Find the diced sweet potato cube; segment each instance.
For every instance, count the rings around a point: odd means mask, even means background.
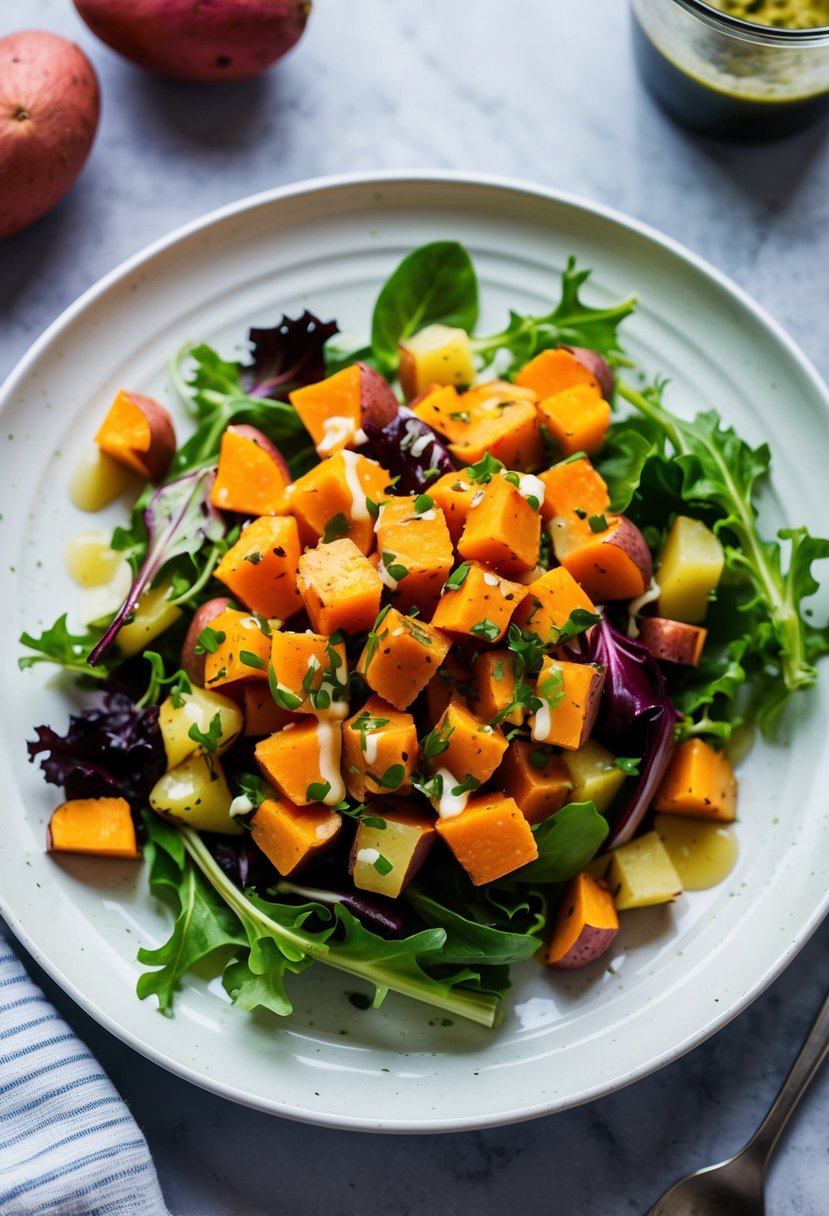
[[[374,547],[374,521],[367,505],[368,498],[377,504],[384,500],[391,479],[390,474],[374,461],[355,452],[342,451],[323,460],[287,488],[285,501],[288,511],[296,518],[300,538],[304,546],[312,546],[325,537],[329,539],[349,538],[365,555]]]
[[[341,735],[340,724],[329,720],[308,717],[287,726],[256,745],[254,752],[256,762],[263,776],[288,800],[300,806],[323,802],[330,806],[337,805],[345,796],[345,787],[340,774],[341,748]]]
[[[415,876],[425,860],[436,839],[434,817],[415,804],[404,799],[376,799],[370,806],[367,818],[359,821],[351,853],[350,868],[355,887],[391,898],[397,898]]]
[[[536,635],[547,645],[556,645],[572,613],[578,610],[596,614],[595,605],[579,584],[564,567],[558,566],[548,571],[527,588],[527,595],[517,609],[513,619],[521,628]]]
[[[507,742],[500,728],[490,726],[479,719],[460,703],[451,701],[435,729],[435,736],[448,743],[444,751],[428,762],[429,770],[445,769],[461,783],[468,777],[473,777],[478,784],[483,784],[493,774],[500,763],[507,746]]]
[[[541,518],[546,522],[557,516],[569,516],[581,511],[584,519],[605,513],[610,507],[610,497],[607,484],[586,456],[578,459],[561,461],[539,475],[545,486],[545,497],[541,507]]]
[[[602,397],[597,387],[581,384],[562,391],[553,396],[541,400],[538,404],[538,413],[542,423],[556,446],[559,454],[564,458],[582,450],[589,455],[599,451],[611,420],[610,406]]]
[[[482,720],[487,722],[500,715],[514,702],[518,667],[515,654],[508,650],[491,650],[479,652],[472,665],[470,693],[468,699],[470,709]],[[518,705],[499,720],[520,726],[524,718],[524,710]]]
[[[377,546],[381,556],[380,577],[393,592],[395,605],[404,612],[415,606],[429,618],[432,614],[444,583],[451,570],[454,556],[451,538],[442,511],[436,505],[418,514],[415,508],[417,497],[392,497],[381,507],[376,524]]]
[[[296,715],[277,705],[272,696],[267,683],[262,681],[246,681],[243,686],[244,735],[248,737],[260,737],[272,734],[282,729],[285,725],[298,720]]]
[[[59,805],[52,814],[47,831],[47,850],[53,852],[68,852],[120,858],[135,859],[140,857],[135,830],[128,802],[120,796],[69,800]]]
[[[538,563],[541,521],[539,513],[520,492],[519,488],[502,476],[495,475],[473,499],[458,546],[460,556],[489,565],[508,576],[532,570]]]
[[[542,351],[525,365],[515,377],[515,383],[534,392],[539,400],[551,397],[562,391],[581,385],[586,385],[600,392],[599,383],[584,364],[579,361],[571,351],[560,347]]]
[[[378,800],[371,805],[368,821],[359,821],[351,853],[350,866],[355,887],[391,898],[397,898],[414,877],[424,862],[436,839],[434,817],[426,814],[414,804],[398,799]],[[380,826],[381,819],[385,826]]]
[[[396,708],[402,710],[406,709],[439,669],[449,650],[450,643],[438,630],[418,619],[405,616],[392,607],[387,607],[377,617],[358,661],[357,669],[372,690]]]
[[[214,572],[216,578],[226,585],[236,599],[261,616],[286,619],[303,607],[296,583],[296,570],[301,550],[296,521],[290,517],[262,516],[255,519],[243,530],[239,539],[222,557]]]
[[[359,365],[355,363],[322,380],[289,392],[289,399],[315,444],[320,455],[327,456],[345,447],[361,424],[361,373]]]
[[[436,829],[466,872],[474,885],[483,885],[506,875],[537,858],[538,851],[530,825],[513,799],[496,792],[470,796],[464,811],[451,817],[437,819]]]
[[[572,662],[545,656],[536,686],[536,694],[542,701],[542,706],[529,720],[533,740],[573,750],[580,748],[590,736],[597,716],[605,675],[604,669],[594,664]]]
[[[329,635],[341,629],[349,633],[369,630],[379,610],[383,584],[377,571],[351,539],[343,538],[305,552],[298,561],[298,587],[309,618],[317,633]]]
[[[214,689],[243,680],[266,680],[271,650],[271,641],[256,616],[233,609],[226,609],[211,621],[209,628],[215,649],[205,652],[205,688]]]
[[[296,873],[300,868],[333,844],[342,827],[342,817],[324,805],[297,806],[285,797],[275,797],[261,802],[251,819],[252,840],[265,854],[280,874],[286,877]]]
[[[686,741],[677,747],[653,802],[654,809],[664,812],[725,822],[732,822],[736,816],[737,782],[732,766],[724,753],[713,748],[702,739],[695,738]]]
[[[454,652],[450,651],[436,673],[430,680],[425,690],[425,720],[428,728],[432,729],[443,715],[451,700],[464,704],[470,688],[471,678],[470,672]]]
[[[516,738],[511,741],[496,775],[496,782],[506,795],[514,799],[529,823],[534,824],[541,822],[559,810],[568,799],[571,786],[570,775],[561,757],[548,748],[524,739]]]
[[[467,561],[457,568],[451,576],[432,617],[433,625],[456,636],[467,636],[491,643],[500,641],[506,632],[512,614],[528,593],[528,588],[505,578],[473,561]]]
[[[95,436],[95,442],[104,455],[151,481],[159,481],[166,476],[176,450],[176,438],[174,426],[169,412],[153,398],[120,389]]]
[[[560,969],[575,969],[597,960],[609,947],[619,932],[619,921],[613,898],[606,886],[582,871],[569,881],[564,889],[552,939],[546,951],[546,963]]]
[[[649,588],[653,571],[652,557],[643,535],[636,525],[624,515],[610,515],[604,521],[607,526],[596,531],[581,532],[568,525],[562,528],[558,516],[551,522],[551,531],[556,557],[594,601],[601,603],[610,600],[632,599],[641,595]]]
[[[455,387],[451,385],[442,386],[434,384],[412,403],[412,408],[415,415],[446,439],[451,439],[465,435],[469,419],[460,404],[460,395]]]
[[[460,460],[468,464],[475,464],[488,452],[510,469],[532,471],[544,462],[544,451],[538,411],[533,401],[517,399],[517,390],[512,389],[511,399],[498,401],[493,397],[490,410],[485,405],[478,407],[472,416],[462,437],[449,443],[450,452]],[[467,395],[461,397],[462,406]]]
[[[334,642],[329,635],[290,632],[279,630],[273,632],[271,640],[271,659],[279,693],[277,700],[285,710],[302,713],[315,713],[325,717],[344,718],[348,712],[348,677],[345,648],[343,642]]]
[[[471,481],[467,471],[462,469],[456,473],[447,473],[431,484],[428,491],[436,506],[442,510],[453,545],[457,546],[462,533],[469,509],[480,487]]]
[[[281,513],[284,506],[284,493],[289,481],[287,466],[275,457],[273,445],[266,446],[266,437],[244,427],[229,426],[222,436],[217,473],[211,492],[211,503],[220,509],[255,516]]]
[[[367,796],[385,794],[390,792],[407,793],[411,790],[411,778],[417,766],[419,751],[416,726],[411,714],[399,710],[375,694],[369,698],[361,710],[342,724],[342,765],[344,780],[350,795],[359,801],[364,801]]]

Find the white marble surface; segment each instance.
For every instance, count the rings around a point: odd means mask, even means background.
[[[307,34],[292,56],[259,82],[213,89],[156,81],[124,63],[92,38],[65,0],[0,6],[0,36],[22,26],[49,29],[76,39],[92,58],[101,77],[105,109],[94,155],[72,193],[49,218],[0,246],[0,376],[6,372],[45,326],[99,275],[150,241],[205,210],[270,186],[324,173],[413,166],[480,170],[534,179],[613,205],[673,235],[726,271],[771,311],[829,378],[827,263],[829,259],[829,147],[826,126],[773,146],[727,146],[685,135],[657,112],[633,75],[624,3],[589,0],[565,7],[545,0],[524,0],[511,10],[497,0],[317,1]],[[341,1133],[279,1121],[204,1094],[150,1064],[103,1031],[46,981],[55,1003],[101,1059],[149,1138],[170,1209],[177,1216],[288,1213],[298,1216],[436,1212],[495,1216],[518,1207],[528,1213],[597,1216],[641,1213],[672,1178],[739,1148],[770,1101],[820,1001],[829,975],[829,929],[824,927],[765,995],[716,1037],[662,1072],[590,1106],[514,1128],[440,1137],[400,1138]],[[776,1157],[769,1184],[769,1216],[817,1216],[829,1209],[829,1071],[810,1090]]]

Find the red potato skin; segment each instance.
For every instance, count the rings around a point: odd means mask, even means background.
[[[182,645],[180,661],[181,666],[193,684],[204,688],[205,656],[195,652],[195,646],[202,631],[231,604],[230,597],[217,597],[202,604],[195,613],[190,623]]]
[[[96,132],[101,109],[97,74],[78,46],[53,34],[40,31],[22,31],[0,39],[0,229],[0,239],[23,229],[53,208],[70,188],[88,157]]]
[[[698,666],[707,635],[706,629],[698,626],[660,617],[642,617],[638,623],[640,640],[646,644],[657,659],[692,667]]]
[[[290,483],[291,480],[291,471],[287,460],[277,446],[260,429],[248,424],[231,424],[227,430],[250,440],[266,453],[283,472]]]
[[[302,35],[312,5],[308,0],[127,0],[74,0],[76,9],[91,31],[120,55],[158,75],[194,82],[240,81],[258,75],[292,48]]]
[[[151,438],[149,450],[144,453],[134,453],[135,457],[142,463],[148,480],[157,482],[166,477],[177,448],[177,440],[174,425],[170,414],[166,408],[153,399],[143,395],[130,392],[126,394],[134,405],[141,411],[150,427]]]
[[[600,929],[586,924],[578,938],[567,953],[550,965],[553,969],[568,970],[575,970],[587,965],[600,957],[610,946],[617,935],[619,930],[615,928]]]
[[[598,383],[605,400],[610,401],[614,392],[615,384],[614,372],[608,362],[600,355],[586,348],[565,346],[561,348],[570,352],[593,376]]]
[[[360,391],[361,417],[380,427],[384,426],[394,418],[399,410],[399,404],[388,382],[375,370],[362,362],[358,362],[360,373]]]

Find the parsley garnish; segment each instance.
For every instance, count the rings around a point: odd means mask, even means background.
[[[306,793],[306,800],[309,802],[323,802],[326,797],[331,791],[331,784],[329,780],[324,782],[313,782],[308,785]]]
[[[396,554],[389,551],[383,551],[381,555],[383,566],[391,578],[398,582],[406,578],[409,572],[406,566],[396,561]]]
[[[263,559],[262,553],[258,551],[253,551],[250,553],[245,555],[243,560],[255,566],[259,564]]]
[[[217,652],[219,645],[223,643],[226,639],[226,633],[220,630],[218,631],[208,626],[201,631],[194,646],[194,653],[197,655],[203,655],[207,653],[214,654]]]
[[[470,633],[489,642],[493,642],[497,640],[501,634],[501,630],[497,624],[487,617],[471,626]]]
[[[264,670],[265,666],[264,660],[259,656],[252,652],[245,650],[240,650],[239,655],[240,661],[245,665],[252,668],[260,670]]]
[[[589,515],[588,522],[591,531],[594,533],[605,531],[609,526],[605,514]]]
[[[322,538],[322,543],[327,544],[337,539],[347,536],[351,530],[351,523],[343,513],[338,513],[327,521],[324,530]]]
[[[641,763],[641,758],[637,757],[615,757],[615,766],[628,776],[638,777],[640,773],[639,767]]]
[[[188,729],[188,737],[198,743],[208,752],[215,754],[217,750],[219,741],[222,735],[222,729],[221,712],[216,712],[211,719],[207,732],[203,732],[195,722]]]
[[[435,758],[447,750],[449,746],[449,740],[455,729],[445,718],[421,740],[421,751],[424,760]]]
[[[432,509],[434,505],[434,501],[432,497],[425,493],[417,496],[414,506],[415,513],[421,515]]]

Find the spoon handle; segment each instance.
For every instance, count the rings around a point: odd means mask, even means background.
[[[770,1156],[782,1131],[800,1098],[810,1083],[829,1050],[829,996],[827,996],[804,1043],[768,1113],[747,1146],[766,1159]]]

